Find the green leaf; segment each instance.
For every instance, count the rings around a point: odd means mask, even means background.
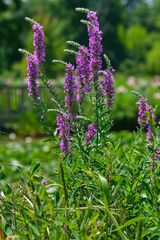
[[[13,230],[14,234],[18,235],[22,240],[28,240],[27,236],[21,231],[19,231],[15,229]]]
[[[145,219],[150,219],[147,217],[137,217],[139,218],[135,218],[128,221],[123,225],[112,231],[113,232],[117,231],[121,229],[134,223]]]
[[[142,239],[152,231],[152,229],[144,229],[142,232],[142,237],[141,235]]]
[[[113,215],[106,206],[106,209],[111,219],[115,226],[116,228],[117,226],[117,230],[122,240],[128,240],[128,239],[121,230],[117,221]]]
[[[145,185],[146,190],[148,191],[151,196],[152,200],[153,198],[153,196],[148,184],[146,182],[142,181],[141,183],[144,187]]]
[[[2,215],[1,217],[1,230],[5,233],[6,233],[6,229],[5,231],[6,226],[6,222],[4,217]]]
[[[74,173],[76,171],[79,164],[78,158],[77,161],[76,160],[72,168],[72,173]]]
[[[45,191],[45,187],[46,186],[42,185],[40,190],[39,197],[41,199],[43,199],[45,195],[46,189]]]
[[[33,221],[29,221],[29,225],[33,231],[33,232],[35,235],[40,236],[40,235],[37,223]]]
[[[23,176],[24,179],[24,176],[26,180],[30,180],[30,177],[28,173],[22,170],[20,171]]]
[[[76,232],[72,227],[71,230],[71,231],[74,236],[76,240],[77,240],[81,239],[78,237],[80,237],[78,233],[77,234],[77,230]]]
[[[36,172],[40,169],[40,163],[38,163],[33,169],[33,171],[31,173],[31,179],[33,177]]]
[[[38,216],[40,215],[35,214],[36,219],[50,226],[52,226],[52,223],[46,219],[42,217]]]
[[[24,197],[29,204],[30,204],[33,209],[34,209],[34,205],[33,204],[30,200],[31,199],[27,198],[24,194]]]
[[[19,177],[20,182],[25,189],[26,187],[26,186],[23,178]]]
[[[109,194],[109,187],[107,179],[102,176],[99,174],[98,175],[99,177],[101,182],[102,190],[104,197],[104,202],[108,209],[109,205],[109,197],[110,199]]]
[[[32,160],[30,168],[30,176],[31,174],[32,173],[34,168],[36,165],[35,161],[33,160]]]
[[[11,187],[7,184],[4,189],[4,194],[5,196],[10,197],[12,196],[12,191]]]

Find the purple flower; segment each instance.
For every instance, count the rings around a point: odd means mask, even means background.
[[[149,168],[150,168],[150,169],[154,167],[152,164]]]
[[[156,120],[155,122],[156,117],[153,116],[153,112],[151,108],[152,107],[147,104],[147,99],[140,98],[139,101],[140,105],[139,103],[138,121],[139,125],[143,127],[146,127],[147,131],[147,139],[145,140],[149,141],[152,140],[153,135],[153,131],[151,126],[150,125],[149,120],[147,115],[147,111],[149,115],[151,120],[154,118],[154,123],[156,126]],[[154,133],[155,136],[158,134]]]
[[[151,111],[151,107],[147,104],[147,99],[140,98],[139,100],[140,104],[139,107],[139,111],[138,116],[139,114],[138,121],[139,125],[145,127],[149,124],[147,115],[146,114],[146,113],[148,110],[150,114],[153,112],[150,112]]]
[[[90,69],[89,52],[87,47],[83,46],[81,46],[80,48],[79,46],[78,56],[76,56],[76,62],[77,64],[75,72],[76,72],[77,78],[77,93],[78,91],[77,98],[77,99],[80,103],[86,94],[90,91],[91,87],[90,86]]]
[[[76,107],[75,105],[77,101],[76,95],[75,93],[77,88],[76,85],[75,80],[75,76],[73,74],[74,70],[74,66],[70,63],[66,65],[66,70],[65,68],[66,72],[64,88],[65,89],[64,91],[68,93],[65,98],[65,106],[68,107],[69,110],[67,111],[69,112],[73,115],[76,115],[74,114],[75,112],[75,107]]]
[[[90,145],[90,141],[94,136],[97,132],[97,126],[93,123],[89,125],[88,126],[88,132],[87,130],[86,135],[85,139],[87,139],[84,141],[84,145],[85,144],[89,143]]]
[[[28,87],[29,93],[28,95],[33,97],[34,99],[39,100],[40,100],[38,87],[39,87],[37,80],[38,76],[39,78],[38,69],[38,62],[36,58],[32,55],[31,56],[27,56],[28,63],[27,72],[28,70],[27,76],[28,74]]]
[[[160,148],[157,148],[156,151],[157,154],[160,154]]]
[[[63,154],[66,154],[71,149],[70,140],[71,140],[70,131],[70,124],[68,120],[70,119],[70,116],[64,112],[62,114],[58,114],[57,119],[57,126],[58,126],[57,130],[61,130],[59,132],[59,137],[62,138],[60,144],[61,152],[62,150]]]
[[[36,60],[40,63],[45,62],[45,47],[43,39],[44,39],[44,32],[42,31],[42,27],[41,25],[37,23],[38,24],[34,24],[33,27],[34,33],[34,37],[33,46],[35,47],[34,56],[38,59]]]
[[[160,148],[157,148],[156,151],[157,156],[156,159],[160,161]]]
[[[47,185],[48,185],[48,180],[45,180],[44,184]]]
[[[44,109],[41,114],[42,114],[41,117],[41,119],[44,119],[44,115],[45,111]]]
[[[94,79],[94,75],[96,78],[99,74],[98,71],[101,70],[102,66],[102,62],[101,58],[102,48],[101,42],[102,38],[101,36],[102,32],[99,30],[99,26],[98,19],[96,15],[96,12],[90,11],[92,12],[88,12],[87,17],[88,21],[95,26],[93,27],[92,27],[88,25],[87,24],[88,28],[89,41],[90,59],[90,70],[92,74],[92,82]]]
[[[111,72],[107,68],[104,72],[104,78],[102,82],[101,80],[101,85],[103,86],[102,93],[105,97],[106,96],[105,100],[104,100],[106,105],[108,105],[108,108],[111,109],[113,107],[114,103],[114,98],[115,100],[114,95],[115,95],[114,84],[113,74],[111,73],[114,71],[113,68]]]
[[[153,135],[152,130],[150,125],[148,125],[147,130],[147,139],[145,140],[150,141],[152,140],[152,133]]]

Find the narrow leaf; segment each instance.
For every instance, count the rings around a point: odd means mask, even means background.
[[[31,179],[33,177],[36,172],[40,169],[40,163],[38,163],[34,168],[31,174]]]
[[[34,234],[38,236],[40,236],[40,235],[37,224],[36,223],[36,222],[31,221],[30,220],[29,225],[32,229]]]
[[[101,182],[102,190],[104,197],[104,202],[107,207],[109,207],[109,187],[107,179],[102,176],[99,174],[98,175],[99,177]]]
[[[46,186],[42,185],[40,190],[39,197],[41,199],[43,199],[45,195],[45,190],[46,192],[45,187]]]
[[[117,231],[121,229],[134,223],[145,219],[150,219],[147,217],[137,217],[139,218],[135,218],[128,221],[123,225],[112,231],[112,232]]]
[[[21,231],[19,231],[15,229],[13,230],[14,234],[18,235],[22,240],[28,240],[27,236]]]

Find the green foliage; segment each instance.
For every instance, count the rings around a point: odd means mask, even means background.
[[[141,67],[138,68],[139,73],[149,72],[145,65],[148,64],[148,59],[146,62],[145,56],[149,54],[152,49],[152,44],[153,42],[152,35],[156,36],[158,42],[159,40],[159,18],[160,4],[159,0],[155,0],[150,5],[148,1],[142,0],[137,1],[129,0],[121,1],[117,0],[107,1],[101,0],[97,2],[96,0],[84,1],[77,0],[67,1],[68,0],[59,1],[41,0],[37,2],[36,0],[16,1],[12,1],[6,2],[2,0],[0,10],[1,14],[0,19],[0,33],[1,37],[0,42],[0,67],[3,74],[3,81],[7,72],[10,75],[15,79],[24,77],[26,74],[26,68],[25,57],[23,57],[19,54],[16,53],[19,46],[30,49],[32,36],[31,38],[31,30],[26,31],[27,27],[23,20],[26,15],[35,19],[43,25],[46,38],[45,42],[47,53],[47,62],[46,67],[49,77],[57,77],[62,70],[62,67],[58,65],[54,67],[51,61],[61,55],[61,60],[68,61],[69,57],[63,52],[66,40],[70,39],[73,41],[81,42],[83,44],[88,44],[86,36],[86,29],[79,25],[80,16],[77,17],[74,9],[78,6],[85,8],[89,8],[97,11],[100,23],[102,27],[103,35],[105,40],[103,43],[105,54],[106,52],[112,61],[114,67],[124,71],[124,66],[129,68],[130,72],[135,73],[137,72],[137,65]],[[160,74],[156,67],[153,71],[153,67],[149,67],[152,74]],[[156,62],[156,55],[153,61]],[[70,61],[74,61],[73,57]],[[72,23],[72,28],[69,27]]]
[[[128,48],[132,50],[136,50],[137,49],[142,51],[142,49],[141,49],[144,44],[144,40],[147,34],[146,29],[143,27],[139,25],[135,25],[131,27],[127,30],[126,35],[126,43]]]
[[[67,164],[61,162],[63,165],[65,180],[56,176],[47,178],[48,184],[44,185],[44,179],[46,179],[40,168],[40,165],[33,162],[31,166],[28,170],[16,165],[11,170],[9,166],[2,164],[1,173],[6,176],[6,181],[1,184],[1,189],[4,195],[1,195],[1,228],[4,234],[11,235],[16,234],[22,239],[65,239],[69,237],[77,239],[103,239],[107,237],[110,239],[141,239],[137,236],[146,237],[152,239],[158,238],[160,234],[158,228],[159,216],[157,211],[159,208],[156,202],[159,190],[158,177],[159,179],[160,168],[158,163],[155,163],[157,168],[149,168],[152,160],[152,153],[149,146],[145,146],[144,138],[141,138],[141,133],[137,133],[133,137],[132,145],[128,145],[121,146],[121,142],[114,139],[110,139],[109,147],[104,149],[102,153],[92,152],[88,160],[88,164],[91,170],[87,170],[80,157],[75,155],[74,162],[69,162],[71,157],[66,158]],[[66,205],[65,190],[68,195],[67,206]],[[16,174],[16,178],[14,181],[12,176]],[[66,185],[66,191],[64,188],[64,184],[64,180]],[[156,142],[159,141],[157,136]]]
[[[159,62],[160,54],[160,42],[154,42],[152,49],[149,51],[146,57],[146,59],[148,71],[154,74],[156,73],[160,74]]]

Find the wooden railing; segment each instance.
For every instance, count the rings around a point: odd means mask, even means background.
[[[12,119],[17,118],[23,111],[28,110],[33,107],[32,106],[31,101],[28,96],[28,86],[26,85],[15,85],[17,86],[3,85],[1,83],[0,88],[0,122],[8,121]],[[42,97],[47,104],[50,100],[52,96],[49,93],[45,88],[44,86],[40,86],[39,89],[40,92]],[[55,85],[56,89],[62,89],[62,86],[58,85]]]

